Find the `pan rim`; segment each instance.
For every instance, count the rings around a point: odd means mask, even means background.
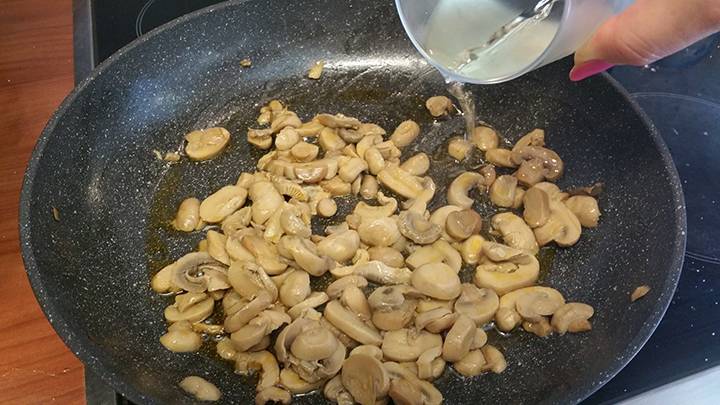
[[[74,88],[55,111],[38,138],[26,168],[23,180],[19,208],[19,227],[21,254],[33,292],[45,315],[60,338],[83,363],[85,367],[89,367],[108,384],[132,401],[138,403],[159,402],[154,398],[141,392],[123,379],[121,373],[105,366],[92,354],[102,349],[85,336],[73,330],[66,321],[55,309],[55,299],[47,296],[38,265],[34,259],[30,228],[30,208],[34,181],[40,160],[56,126],[79,95],[87,87],[111,65],[127,53],[165,31],[206,14],[248,2],[253,0],[231,0],[226,2],[204,8],[173,20],[136,39],[112,55],[93,70],[90,75]],[[591,395],[614,377],[631,361],[653,334],[670,304],[681,274],[687,236],[687,224],[684,197],[678,172],[666,144],[648,116],[622,85],[606,73],[602,77],[626,100],[645,126],[660,155],[663,165],[667,171],[674,203],[682,209],[676,209],[677,230],[680,234],[672,249],[672,263],[656,308],[614,363],[594,384],[581,390],[574,390],[568,401],[579,402]]]

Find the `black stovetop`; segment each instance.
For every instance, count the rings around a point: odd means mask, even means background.
[[[685,263],[677,291],[663,320],[653,335],[634,360],[606,385],[584,402],[590,404],[613,403],[713,366],[720,365],[720,244],[718,240],[720,224],[720,81],[716,78],[720,69],[720,36],[716,35],[657,63],[644,68],[616,67],[609,72],[625,86],[654,122],[668,145],[681,177],[687,205],[688,237]],[[123,46],[148,31],[183,14],[220,2],[216,0],[75,0],[75,65],[77,82],[85,77],[93,67]],[[116,395],[89,373],[87,379],[89,404],[105,403]]]

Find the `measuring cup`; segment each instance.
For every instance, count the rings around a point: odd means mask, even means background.
[[[422,55],[444,75],[447,80],[480,84],[489,84],[507,81],[571,54],[586,41],[603,21],[627,7],[634,0],[395,0],[404,27],[412,42]]]

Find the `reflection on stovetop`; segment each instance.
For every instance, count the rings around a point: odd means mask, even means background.
[[[605,386],[587,400],[588,404],[613,403],[720,363],[720,245],[717,241],[720,225],[720,99],[720,81],[715,79],[720,67],[720,36],[716,35],[670,57],[644,68],[618,67],[611,70],[611,75],[625,86],[653,121],[668,145],[683,183],[688,215],[688,249],[682,275],[675,295],[666,315],[654,334],[632,362]],[[221,2],[217,0],[76,0],[76,71],[86,74],[94,66],[134,39],[156,27],[186,13]],[[114,393],[94,379],[93,390],[107,391],[105,398],[115,397]],[[92,27],[92,32],[77,32],[84,27]]]

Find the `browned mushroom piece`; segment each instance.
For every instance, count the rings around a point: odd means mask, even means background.
[[[590,228],[597,227],[600,215],[600,211],[597,200],[591,196],[577,195],[579,196],[573,196],[564,201],[564,203],[569,210],[576,216],[583,227]]]
[[[637,287],[631,294],[630,298],[632,303],[642,298],[650,291],[650,287],[647,285],[642,285],[638,287]]]
[[[471,209],[463,209],[465,210],[451,212],[448,216],[446,221],[445,228],[446,232],[453,238],[460,241],[464,240],[474,234],[478,234],[482,227],[482,217],[475,211]]]
[[[535,164],[542,163],[542,169],[541,173],[543,178],[551,181],[555,181],[563,174],[564,166],[563,162],[557,153],[547,148],[540,146],[526,146],[517,148],[511,152],[511,160],[516,165],[520,165],[525,162],[531,161]]]
[[[433,117],[440,117],[448,114],[452,110],[453,106],[452,101],[448,97],[444,96],[433,96],[428,99],[425,104],[427,109]]]
[[[576,333],[593,329],[589,320],[594,315],[594,309],[589,305],[582,303],[566,303],[555,311],[552,317],[551,325],[561,336],[567,332]]]
[[[342,384],[352,396],[354,400],[362,405],[374,405],[378,399],[381,399],[387,395],[390,385],[390,380],[387,372],[382,363],[372,356],[361,354],[354,354],[347,358],[343,364],[341,376]]]

